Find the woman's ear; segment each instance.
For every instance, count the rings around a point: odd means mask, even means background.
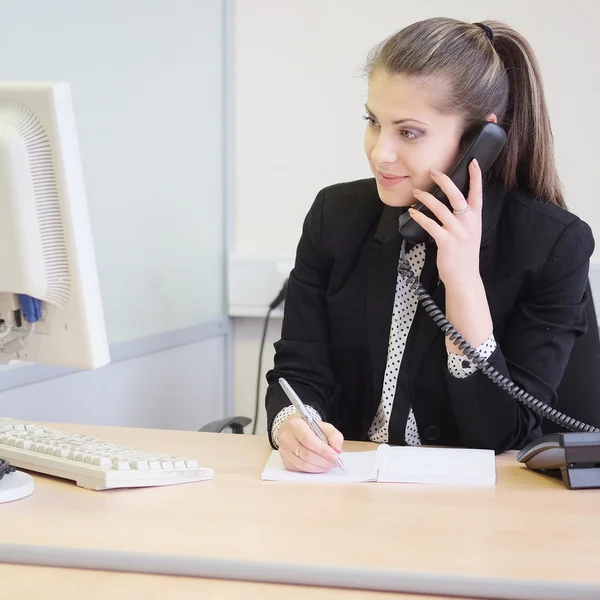
[[[486,118],[487,121],[490,122],[497,124],[497,115],[496,117],[495,113],[490,113]]]

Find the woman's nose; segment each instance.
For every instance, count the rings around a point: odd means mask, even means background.
[[[374,164],[387,164],[394,163],[398,160],[398,155],[394,144],[390,137],[382,134],[380,134],[371,154],[371,157]]]

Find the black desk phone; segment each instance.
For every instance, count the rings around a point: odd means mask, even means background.
[[[517,459],[531,469],[560,474],[569,489],[600,488],[600,429],[591,425],[583,423],[562,413],[529,394],[499,372],[479,355],[453,327],[414,274],[406,258],[406,245],[425,242],[429,236],[407,211],[399,217],[398,228],[402,239],[401,254],[398,269],[416,295],[425,310],[445,334],[477,367],[488,378],[520,402],[538,414],[575,433],[556,433],[543,436],[532,442],[518,453]],[[469,187],[469,164],[475,157],[484,176],[501,152],[506,142],[506,134],[499,125],[486,121],[467,131],[461,143],[461,154],[454,168],[450,171],[449,176],[466,198]],[[442,190],[437,185],[431,193],[435,197],[450,207],[450,203]],[[440,223],[433,214],[422,203],[417,203],[414,208]]]

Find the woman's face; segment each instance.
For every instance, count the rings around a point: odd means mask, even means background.
[[[391,75],[381,70],[373,73],[370,78],[366,111],[367,126],[365,134],[365,150],[372,171],[376,179],[379,196],[384,203],[391,206],[410,206],[416,202],[412,192],[414,188],[429,190],[433,186],[429,170],[434,169],[447,173],[458,158],[460,141],[463,130],[463,121],[459,116],[441,114],[431,103],[432,87],[419,86],[415,81],[400,75]]]

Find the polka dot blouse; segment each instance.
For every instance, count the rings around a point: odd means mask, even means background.
[[[404,278],[398,273],[389,339],[388,352],[382,394],[377,411],[368,433],[369,439],[374,442],[387,443],[389,438],[389,427],[398,376],[408,336],[418,305],[417,297],[408,287]],[[448,370],[454,377],[463,378],[473,374],[477,369],[464,355],[448,353]],[[425,263],[425,244],[418,244],[409,251],[406,256],[415,275],[419,278]],[[410,408],[405,429],[405,442],[409,445],[420,445],[420,438],[413,410]],[[271,430],[273,442],[276,448],[279,428],[284,419],[296,410],[290,406],[283,409],[276,415]],[[496,343],[492,334],[477,350],[484,359],[489,358],[496,348]],[[314,418],[321,419],[317,411],[310,407]]]

